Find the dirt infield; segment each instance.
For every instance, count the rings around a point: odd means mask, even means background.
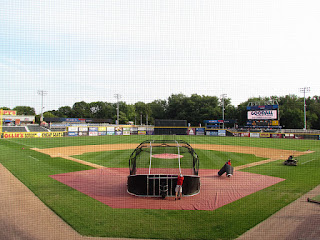
[[[272,161],[283,159],[287,159],[291,155],[298,156],[303,155],[308,153],[312,153],[312,151],[307,151],[303,152],[299,151],[291,150],[274,149],[266,148],[243,146],[223,145],[201,144],[190,144],[195,149],[200,149],[227,152],[243,153],[248,154],[253,154],[258,157],[268,158],[266,160],[245,165],[234,168],[237,170],[266,163]],[[94,145],[74,146],[51,148],[42,149],[34,148],[31,149],[48,155],[52,157],[60,157],[87,165],[96,168],[102,168],[104,167],[96,164],[86,162],[72,157],[71,156],[84,154],[85,153],[92,152],[109,151],[120,150],[135,149],[139,144],[105,144],[103,145]]]
[[[214,210],[248,195],[285,180],[280,178],[244,172],[238,172],[233,177],[229,178],[224,175],[218,178],[217,173],[220,170],[210,169],[200,169],[199,174],[201,178],[201,184],[200,193],[191,197],[185,197],[180,201],[174,201],[174,197],[169,197],[164,200],[159,198],[145,197],[135,197],[127,193],[127,177],[129,173],[128,169],[120,168],[106,168],[102,169],[97,169],[61,174],[49,176],[95,199],[113,208],[148,209],[186,210]],[[175,174],[179,172],[179,169],[152,169],[159,174]]]

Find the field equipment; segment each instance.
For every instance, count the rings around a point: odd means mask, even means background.
[[[231,165],[230,159],[229,161],[225,163],[223,167],[219,170],[218,175],[219,176],[224,175],[222,174],[226,173],[227,177],[231,177],[233,174],[233,167]]]
[[[175,187],[177,183],[177,176],[182,173],[184,175],[183,190],[182,195],[197,195],[200,191],[200,177],[198,176],[199,166],[199,161],[198,156],[193,149],[187,142],[179,140],[148,140],[141,143],[132,153],[129,159],[129,164],[130,174],[127,181],[128,193],[138,196],[151,197],[159,197],[164,198],[168,196],[175,196]]]
[[[283,164],[289,166],[297,166],[298,160],[296,159],[291,155],[292,156],[289,156],[287,160],[285,160]]]

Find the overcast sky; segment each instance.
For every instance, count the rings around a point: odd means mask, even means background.
[[[194,93],[213,96],[227,95],[235,106],[251,97],[294,94],[303,96],[298,89],[307,86],[311,91],[306,96],[320,95],[320,0],[293,1],[289,0],[209,0],[199,1],[189,0],[129,1],[67,0],[0,0],[0,79],[1,83],[0,96],[0,107],[31,106],[40,114],[41,98],[37,90],[44,90],[48,92],[44,99],[45,111],[56,110],[62,106],[71,106],[76,102],[83,101],[88,102],[99,101],[116,102],[114,94],[118,93],[122,95],[122,101],[133,103],[139,101],[150,102],[156,99],[166,99],[172,94],[182,93],[188,96]]]

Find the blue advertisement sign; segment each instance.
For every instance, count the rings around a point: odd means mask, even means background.
[[[226,136],[226,131],[224,130],[218,130],[218,136]]]
[[[196,128],[196,135],[205,135],[205,128]]]
[[[207,130],[206,135],[211,136],[218,136],[218,131],[208,131]]]
[[[78,132],[68,132],[68,136],[78,136]]]

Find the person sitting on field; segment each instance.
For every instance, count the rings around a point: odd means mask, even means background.
[[[180,200],[182,196],[182,187],[184,179],[183,175],[180,172],[180,175],[178,175],[177,184],[175,190],[175,199],[176,201],[178,197],[178,200]]]

